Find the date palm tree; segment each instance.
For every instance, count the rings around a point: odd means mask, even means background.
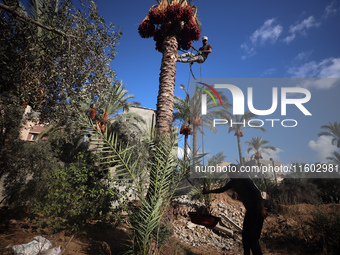
[[[88,109],[89,103],[83,103],[82,108],[87,111],[93,121],[94,119],[103,133],[107,127],[109,132],[113,131],[118,135],[119,133],[132,134],[134,131],[141,134],[142,130],[140,123],[145,123],[144,119],[141,116],[128,112],[130,106],[137,106],[141,104],[137,102],[129,101],[135,97],[135,95],[129,93],[129,91],[125,89],[126,85],[123,85],[121,81],[115,83],[111,86],[103,93],[102,97],[98,98],[95,104],[91,104],[90,109]]]
[[[329,131],[320,132],[318,135],[319,137],[322,136],[327,136],[332,137],[332,144],[334,144],[336,143],[338,148],[340,148],[340,123],[336,122],[333,123],[329,122],[329,125],[324,125],[320,127]]]
[[[244,165],[242,153],[241,142],[241,137],[243,137],[243,133],[242,129],[248,127],[244,126],[247,124],[242,124],[240,123],[245,123],[251,119],[256,117],[258,116],[249,111],[247,111],[243,114],[245,115],[234,115],[232,119],[232,122],[238,124],[234,124],[229,128],[228,133],[232,132],[232,131],[236,132],[234,134],[237,138],[238,149],[240,162],[241,165]],[[265,129],[261,127],[252,127],[260,130],[264,132],[265,132]]]
[[[252,157],[255,158],[258,167],[260,168],[260,165],[259,160],[262,159],[262,154],[264,153],[268,155],[270,155],[268,151],[266,150],[271,150],[276,151],[276,149],[274,146],[268,145],[269,141],[265,140],[262,140],[262,137],[257,136],[250,139],[250,141],[246,141],[245,144],[247,144],[249,146],[247,152],[248,153],[251,151],[253,151]],[[269,191],[267,183],[265,178],[263,174],[262,175],[262,176],[264,183],[266,187],[267,194],[269,194]]]
[[[253,151],[252,157],[254,157],[258,162],[260,158],[261,160],[262,158],[262,154],[264,153],[268,155],[270,155],[271,154],[267,151],[270,150],[276,151],[276,149],[274,146],[268,145],[269,141],[265,140],[263,140],[262,136],[252,137],[249,141],[246,141],[245,144],[249,146],[247,152],[248,153],[252,151]]]
[[[184,161],[188,160],[187,159],[188,151],[188,143],[189,135],[192,135],[192,125],[190,125],[190,113],[191,115],[190,106],[191,106],[190,101],[190,97],[188,92],[183,84],[180,85],[181,89],[183,89],[186,95],[184,99],[181,98],[176,96],[175,97],[174,107],[176,111],[175,111],[173,115],[173,119],[174,123],[177,119],[181,123],[180,134],[184,135]]]
[[[156,42],[156,50],[162,53],[162,57],[159,80],[159,88],[157,100],[156,125],[160,134],[170,134],[173,120],[174,100],[174,93],[176,73],[176,63],[178,55],[177,49],[189,50],[192,45],[192,40],[199,40],[200,36],[200,31],[194,10],[198,11],[195,6],[190,6],[186,0],[162,0],[159,4],[151,7],[147,16],[138,27],[139,33],[142,38],[148,38],[153,37]]]
[[[196,90],[194,94],[191,98],[184,85],[181,85],[181,89],[183,89],[186,94],[185,99],[175,96],[175,107],[176,111],[174,114],[174,120],[179,120],[182,124],[183,129],[183,133],[185,136],[184,155],[187,155],[188,135],[193,135],[193,153],[197,153],[197,142],[198,130],[203,134],[203,126],[207,128],[217,134],[217,129],[213,126],[213,122],[215,118],[220,119],[225,119],[230,118],[231,114],[227,111],[231,106],[224,94],[219,94],[222,102],[222,106],[216,105],[212,98],[210,97],[207,98],[207,114],[202,117],[200,113],[201,109],[201,94],[200,90]]]

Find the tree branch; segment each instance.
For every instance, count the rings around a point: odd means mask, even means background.
[[[33,24],[42,28],[49,31],[61,36],[68,37],[77,38],[81,38],[79,37],[67,34],[63,32],[47,26],[39,22],[24,15],[16,10],[17,8],[17,6],[10,6],[0,3],[0,8],[3,9],[8,12],[13,14],[13,15],[19,19],[24,22]]]

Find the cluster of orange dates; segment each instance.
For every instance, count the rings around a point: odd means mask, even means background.
[[[156,42],[156,49],[161,52],[164,39],[165,36],[170,35],[176,35],[178,40],[178,49],[189,50],[192,45],[192,41],[196,41],[200,39],[201,35],[200,30],[195,20],[196,15],[193,10],[197,10],[195,6],[191,6],[187,4],[186,0],[177,2],[176,0],[169,5],[168,5],[166,0],[164,0],[158,5],[151,7],[147,16],[141,23],[138,29],[139,33],[142,38],[148,38],[153,37]]]

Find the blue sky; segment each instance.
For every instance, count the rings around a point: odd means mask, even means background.
[[[193,69],[196,77],[209,78],[275,78],[294,77],[305,78],[309,77],[340,78],[340,2],[332,0],[297,0],[275,1],[271,0],[207,1],[199,0],[193,2],[197,6],[202,25],[202,35],[208,36],[213,49],[204,65],[194,64]],[[123,34],[120,43],[117,47],[118,53],[111,66],[117,73],[117,78],[122,80],[129,90],[144,107],[155,109],[157,99],[161,54],[154,49],[155,45],[153,39],[141,39],[136,28],[145,17],[149,9],[156,1],[147,1],[131,0],[129,1],[98,1],[100,14],[108,21],[122,28]],[[264,133],[248,129],[244,132],[243,142],[254,136],[261,136],[279,149],[270,156],[285,163],[298,162],[313,162],[323,160],[337,148],[330,145],[330,140],[324,137],[318,137],[321,125],[340,120],[339,85],[328,86],[318,85],[307,87],[313,95],[307,107],[314,116],[310,118],[294,114],[290,117],[299,120],[299,125],[295,128],[273,128]],[[224,132],[227,140],[211,145],[205,143],[205,151],[211,154],[224,151],[227,156],[227,160],[235,162],[237,155],[236,138],[231,134],[227,135],[226,129],[221,128],[219,138]],[[189,85],[189,65],[178,62],[177,67],[175,94],[181,96],[180,84]],[[201,41],[193,43],[195,48],[201,47]],[[247,147],[243,144],[243,151],[246,156]]]
[[[288,78],[292,77],[305,78],[315,77],[328,78],[340,78],[340,0],[242,0],[208,1],[198,0],[192,2],[197,6],[202,25],[202,35],[208,36],[213,49],[206,62],[202,65],[194,64],[193,71],[196,77],[209,78]],[[140,23],[145,17],[152,5],[157,4],[156,0],[103,1],[98,0],[99,13],[109,22],[122,29],[123,35],[117,48],[118,54],[111,64],[112,69],[116,71],[118,79],[123,81],[130,93],[134,94],[143,107],[156,109],[159,73],[162,54],[156,51],[153,39],[141,39],[137,30]],[[266,133],[252,130],[245,132],[242,142],[249,140],[252,136],[262,136],[279,150],[270,156],[285,163],[297,162],[313,162],[323,160],[337,148],[330,145],[330,140],[324,137],[319,138],[317,134],[322,131],[320,127],[331,122],[340,121],[339,85],[316,85],[308,87],[313,97],[307,105],[313,116],[309,118],[294,114],[290,117],[299,120],[302,124],[293,130],[280,128],[268,129]],[[226,141],[218,146],[208,146],[204,149],[212,154],[224,150],[228,160],[235,162],[237,155],[236,139],[232,134],[226,136]],[[177,63],[175,95],[184,96],[179,84],[189,85],[189,64]],[[194,48],[200,48],[201,42],[194,42]],[[247,147],[243,144],[244,155]]]

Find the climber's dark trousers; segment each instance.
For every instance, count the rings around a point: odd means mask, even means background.
[[[242,239],[244,251],[244,255],[250,255],[250,251],[251,249],[253,255],[262,255],[262,253],[259,241],[263,224],[264,219],[260,211],[254,210],[256,211],[247,211],[245,215],[243,226],[242,235]]]

